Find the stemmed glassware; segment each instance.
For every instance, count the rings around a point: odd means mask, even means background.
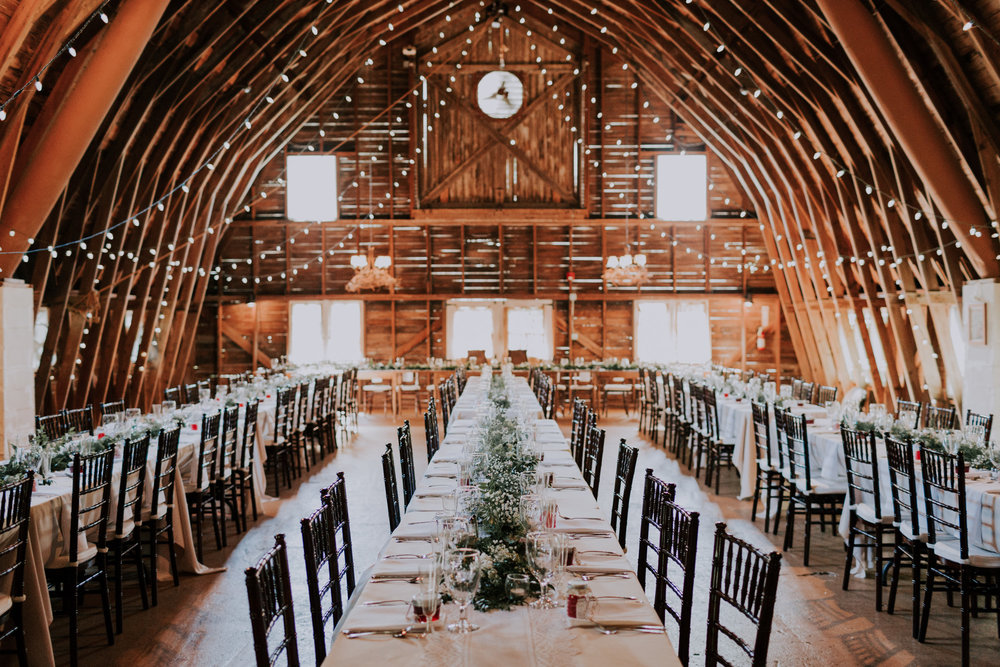
[[[993,441],[988,443],[987,452],[993,467],[991,474],[991,480],[997,480],[1000,473],[1000,443]]]
[[[528,532],[526,540],[527,557],[530,569],[540,585],[540,597],[538,601],[538,607],[545,609],[551,609],[556,605],[547,590],[557,567],[556,541],[551,533],[539,531]]]
[[[468,607],[478,589],[481,571],[480,551],[473,549],[462,548],[450,550],[444,554],[444,578],[446,586],[451,596],[459,605],[459,621],[448,626],[449,631],[463,634],[473,631],[478,630],[478,626],[469,622],[468,617]]]

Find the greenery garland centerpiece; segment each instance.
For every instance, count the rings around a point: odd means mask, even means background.
[[[535,471],[540,458],[524,446],[528,439],[525,425],[509,411],[511,403],[504,377],[493,375],[487,398],[487,411],[479,423],[480,438],[477,444],[477,468],[473,472],[473,479],[479,479],[480,494],[470,509],[478,524],[479,534],[474,546],[481,552],[482,572],[479,588],[473,601],[475,608],[481,611],[510,608],[526,601],[507,596],[505,582],[507,574],[529,574],[529,568],[524,546],[528,527],[521,514],[520,503],[522,492],[521,473]]]

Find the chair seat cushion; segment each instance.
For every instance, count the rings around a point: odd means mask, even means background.
[[[602,387],[605,392],[631,392],[633,388],[631,384],[607,384]]]
[[[149,521],[155,522],[165,518],[168,510],[169,506],[161,503],[158,507],[155,515],[151,513],[150,509],[143,510],[142,518],[144,523]]]
[[[927,533],[921,533],[918,535],[913,533],[911,523],[907,521],[895,526],[904,539],[911,542],[925,542],[929,539]]]
[[[78,551],[78,559],[76,563],[70,562],[68,553],[61,553],[52,558],[45,566],[48,569],[60,569],[77,565],[88,561],[96,557],[98,550],[96,545],[88,542],[86,548]]]
[[[409,384],[407,385],[400,385],[396,388],[400,391],[421,391],[421,385],[417,384]]]
[[[756,462],[758,470],[767,471],[773,471],[773,466],[766,460],[768,459],[758,458]]]
[[[571,389],[575,391],[591,391],[595,388],[593,384],[571,384]]]
[[[0,593],[0,616],[7,613],[11,609],[13,605],[13,601],[10,595],[4,593]]]
[[[933,545],[933,550],[938,557],[950,562],[971,565],[975,567],[992,568],[1000,568],[1000,553],[987,550],[969,543],[967,559],[961,559],[960,544],[958,540],[936,541]]]
[[[808,495],[822,495],[843,494],[847,494],[847,485],[846,480],[841,480],[811,479],[812,489],[807,488],[805,478],[795,478],[795,485],[801,493]]]
[[[363,391],[372,392],[386,392],[391,390],[393,386],[386,384],[367,384],[362,389]]]
[[[117,529],[109,526],[109,539],[123,539],[129,537],[135,529],[135,523],[130,519],[123,521],[122,531],[120,533],[112,532]]]
[[[895,518],[892,515],[884,516],[879,519],[876,514],[874,507],[867,503],[857,503],[854,507],[856,513],[859,518],[868,523],[873,524],[882,523],[887,524],[891,524]]]

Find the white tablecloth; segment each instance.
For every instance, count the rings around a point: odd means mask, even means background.
[[[617,635],[603,635],[591,627],[570,627],[564,608],[541,610],[522,608],[487,613],[471,612],[470,619],[482,628],[464,637],[442,631],[418,641],[379,636],[348,638],[341,634],[342,630],[377,624],[405,626],[405,606],[370,606],[365,603],[390,599],[409,600],[416,586],[405,583],[372,583],[365,581],[354,594],[350,608],[336,630],[336,636],[324,665],[360,664],[511,665],[673,665],[680,664],[667,635],[624,632]],[[462,445],[473,423],[470,419],[455,419],[449,433],[417,488],[417,494],[393,537],[386,545],[369,574],[406,561],[387,558],[396,553],[430,553],[430,543],[395,540],[400,535],[431,534],[435,528],[428,522],[441,507],[442,484],[456,483],[446,478],[426,476],[455,470],[453,462],[462,454]],[[605,533],[574,542],[579,549],[614,551],[618,556],[585,562],[585,568],[616,567],[630,569],[605,517],[576,467],[553,467],[562,476],[572,477],[578,489],[552,492],[558,497],[561,515],[594,518],[569,522],[560,518],[556,530],[581,527]],[[635,596],[638,601],[607,604],[609,613],[631,622],[659,624],[659,620],[634,575],[624,578],[599,578],[588,583],[596,595]],[[550,465],[570,456],[567,443],[554,421],[539,420],[538,433]],[[461,408],[472,408],[483,394],[479,378],[471,378],[459,402]],[[515,390],[528,392],[527,384],[520,380]],[[455,619],[457,611],[448,607],[445,612]]]

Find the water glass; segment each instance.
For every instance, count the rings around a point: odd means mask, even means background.
[[[532,573],[540,585],[541,594],[537,604],[541,608],[549,609],[555,606],[552,598],[548,594],[547,589],[556,569],[556,543],[552,534],[540,531],[528,532],[526,540],[527,559]]]
[[[535,493],[525,493],[520,500],[520,511],[522,519],[527,525],[530,530],[538,530],[541,526],[541,521],[542,497]]]
[[[463,634],[473,631],[478,630],[478,626],[468,622],[468,607],[478,589],[481,571],[480,551],[473,549],[462,548],[448,551],[444,557],[444,579],[446,587],[453,598],[459,606],[459,621],[448,626],[449,631]]]
[[[526,574],[511,573],[507,575],[505,579],[505,586],[508,597],[512,600],[522,600],[528,596],[530,592],[530,576]]]

